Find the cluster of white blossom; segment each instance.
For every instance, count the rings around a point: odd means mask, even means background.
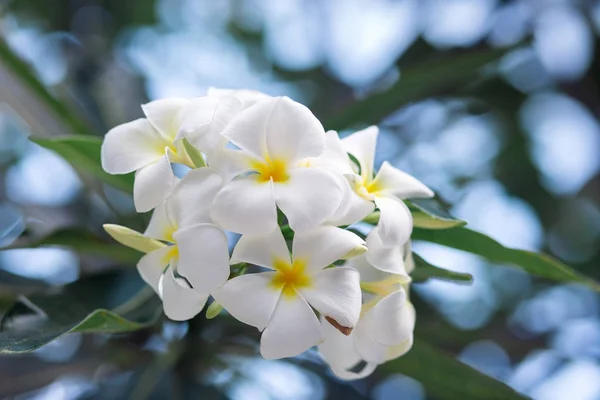
[[[271,97],[255,91],[210,89],[206,97],[191,99],[171,98],[154,101],[142,106],[145,117],[116,127],[106,134],[102,149],[102,166],[111,175],[135,172],[134,203],[139,212],[155,210],[144,234],[116,225],[104,226],[117,241],[146,253],[137,264],[140,275],[161,297],[166,315],[173,320],[190,320],[202,310],[210,296],[237,320],[255,327],[262,332],[260,352],[267,360],[298,355],[315,345],[336,375],[344,379],[356,379],[370,374],[377,365],[406,353],[411,347],[416,313],[408,298],[409,274],[413,266],[409,240],[412,230],[412,217],[402,199],[431,197],[434,193],[416,179],[385,162],[375,175],[374,160],[378,128],[373,126],[340,139],[336,131],[327,132],[308,108],[285,97]],[[364,219],[377,208],[380,212],[379,222],[364,239],[345,228]],[[171,164],[182,164],[192,168],[181,180],[174,175]],[[227,231],[242,234],[230,257]],[[243,265],[259,266],[258,272],[247,273]]]

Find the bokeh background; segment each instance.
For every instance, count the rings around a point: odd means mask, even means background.
[[[452,213],[505,245],[549,253],[592,277],[600,278],[600,37],[600,1],[387,0],[221,0],[1,0],[0,5],[0,36],[56,96],[68,103],[91,132],[101,135],[113,126],[141,116],[140,104],[164,96],[200,96],[210,87],[257,89],[273,95],[287,95],[309,106],[326,124],[354,103],[415,75],[405,71],[426,71],[437,60],[439,78],[423,98],[370,105],[376,116],[379,109],[396,110],[380,122],[379,162],[386,159],[432,186],[451,206]],[[374,376],[348,384],[334,379],[311,352],[295,360],[266,362],[256,357],[255,333],[217,320],[207,323],[201,316],[189,323],[162,322],[155,328],[129,335],[69,335],[30,355],[0,357],[0,396],[24,399],[185,398],[249,400],[262,399],[427,399],[427,391],[418,381],[402,375]],[[415,243],[414,248],[432,264],[475,275],[472,286],[436,281],[415,285],[413,298],[418,311],[417,333],[471,366],[538,400],[600,400],[600,296],[581,286],[536,280],[519,270],[492,266],[479,258],[431,244]],[[11,245],[25,231],[38,234],[76,225],[98,233],[103,222],[119,220],[143,228],[127,196],[106,186],[102,197],[95,194],[64,160],[27,140],[28,135],[52,136],[74,132],[48,110],[0,59],[0,246]],[[62,285],[116,264],[100,257],[81,256],[62,248],[0,250],[0,271]],[[448,84],[456,73],[438,67],[462,53],[475,54],[494,48],[507,50],[503,58],[481,71],[467,71],[473,78],[457,87]]]

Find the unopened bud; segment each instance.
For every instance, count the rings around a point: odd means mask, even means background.
[[[347,260],[365,253],[368,250],[366,245],[364,244],[360,244],[362,245],[357,246],[345,255],[341,259]]]

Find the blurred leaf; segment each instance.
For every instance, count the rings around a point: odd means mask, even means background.
[[[433,278],[443,280],[464,283],[471,283],[473,279],[471,274],[452,271],[431,265],[417,254],[413,252],[413,257],[415,264],[415,268],[410,275],[414,282],[423,282]]]
[[[479,400],[483,399],[490,400],[494,399],[503,400],[520,400],[528,399],[505,384],[490,377],[457,360],[420,339],[415,339],[412,349],[405,355],[380,366],[380,372],[386,375],[400,373],[416,379],[423,384],[429,397],[442,400]],[[399,393],[398,398],[402,398]]]
[[[413,240],[422,240],[439,244],[472,253],[483,257],[495,263],[508,263],[521,268],[531,274],[559,282],[578,282],[586,285],[600,292],[600,284],[572,269],[550,256],[529,251],[509,248],[505,247],[493,239],[481,233],[461,227],[447,230],[435,230],[415,229],[412,236]]]
[[[6,42],[0,38],[0,60],[5,63],[15,75],[19,77],[38,97],[43,102],[63,121],[72,129],[74,133],[83,134],[89,133],[86,125],[73,114],[69,108],[51,94],[43,83],[32,72],[29,65],[15,54],[10,48]]]
[[[101,162],[101,152],[102,138],[91,136],[72,135],[48,139],[36,137],[30,137],[30,140],[39,145],[57,153],[71,164],[76,169],[89,173],[104,182],[128,193],[132,193],[134,176],[133,173],[121,175],[112,175],[107,173],[102,169]]]
[[[437,199],[420,199],[416,200],[405,201],[411,212],[413,219],[413,226],[425,229],[448,229],[463,226],[467,224],[467,222],[453,217],[439,202]],[[363,222],[375,225],[379,222],[380,211],[375,211],[365,218]]]
[[[136,264],[139,260],[142,254],[134,249],[117,244],[108,242],[86,230],[66,228],[59,230],[39,239],[27,240],[23,237],[11,245],[0,249],[0,251],[6,250],[52,246],[62,246],[70,248],[79,253],[93,254],[101,256],[121,262],[125,264]]]
[[[136,271],[120,271],[89,277],[65,286],[59,290],[55,288],[44,293],[34,294],[23,298],[5,315],[0,332],[0,353],[19,353],[30,352],[51,342],[68,333],[74,332],[93,333],[91,332],[116,333],[130,332],[151,326],[156,322],[162,310],[160,300],[138,275]]]
[[[512,49],[505,48],[503,49],[486,49],[463,54],[454,54],[429,62],[402,70],[399,81],[386,91],[374,94],[362,100],[353,103],[337,116],[326,123],[327,129],[342,130],[358,124],[365,125],[378,123],[384,118],[404,105],[430,97],[442,94],[462,87],[475,80],[479,77],[479,69],[489,63],[498,59]]]

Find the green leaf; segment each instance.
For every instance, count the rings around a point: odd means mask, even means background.
[[[465,221],[455,218],[435,199],[421,199],[415,200],[405,201],[411,212],[413,219],[413,226],[425,229],[448,229],[463,226],[467,224]],[[375,225],[379,222],[380,215],[380,211],[375,211],[366,217],[363,222]]]
[[[67,125],[75,132],[81,134],[85,134],[89,133],[85,123],[77,118],[66,105],[61,102],[51,94],[43,83],[32,73],[29,65],[15,54],[13,52],[4,40],[0,39],[0,58],[23,83],[28,86],[31,91],[36,94],[39,99]]]
[[[592,279],[581,274],[550,256],[529,251],[509,248],[502,245],[493,239],[481,233],[463,227],[446,230],[436,230],[414,229],[412,236],[413,240],[422,240],[439,244],[461,250],[481,256],[493,262],[511,264],[521,268],[531,274],[559,282],[578,282],[588,286],[596,291],[600,291],[600,284]]]
[[[442,400],[479,400],[483,399],[490,400],[520,400],[528,399],[505,384],[490,377],[464,364],[442,351],[419,339],[415,339],[412,349],[402,357],[386,363],[379,367],[381,373],[388,375],[399,373],[412,377],[423,384],[429,397]],[[398,398],[402,398],[399,393]]]
[[[59,292],[55,289],[42,293],[30,295],[14,305],[4,317],[0,331],[0,352],[5,354],[30,352],[47,344],[68,333],[76,332],[89,333],[120,333],[129,332],[149,327],[156,322],[162,311],[160,300],[138,275],[136,271],[120,271],[89,277],[65,286]]]
[[[417,254],[413,252],[413,257],[415,264],[415,268],[410,275],[414,282],[423,282],[433,278],[436,279],[464,283],[471,283],[473,279],[471,274],[452,271],[448,270],[432,265],[426,261]]]
[[[206,311],[206,318],[209,319],[214,319],[223,310],[223,306],[221,305],[215,301],[213,301],[208,307]]]
[[[197,149],[185,138],[182,139],[183,146],[190,159],[196,168],[206,167],[206,163],[203,156],[201,152]]]
[[[111,259],[127,264],[136,264],[139,260],[143,253],[116,243],[110,243],[86,230],[79,229],[66,228],[54,232],[44,237],[31,240],[22,237],[17,241],[9,246],[0,249],[0,251],[7,250],[53,246],[62,246],[67,247],[79,253],[92,254],[105,257]]]
[[[98,137],[77,135],[71,135],[47,139],[49,138],[30,137],[30,140],[43,147],[56,152],[78,170],[89,173],[103,182],[122,190],[128,193],[132,193],[134,176],[133,173],[121,175],[113,175],[109,174],[102,169],[101,162],[101,151],[102,139]]]
[[[382,119],[395,111],[401,106],[433,96],[439,95],[462,87],[478,78],[480,69],[487,64],[498,59],[511,49],[491,49],[481,50],[464,54],[444,56],[436,60],[402,70],[399,81],[386,91],[371,96],[351,104],[341,113],[334,118],[326,122],[327,129],[342,130],[358,124],[365,125],[379,123]]]
[[[428,229],[447,229],[456,227],[465,226],[468,222],[453,217],[442,203],[436,198],[430,199],[414,199],[407,202],[413,216],[413,226]]]

